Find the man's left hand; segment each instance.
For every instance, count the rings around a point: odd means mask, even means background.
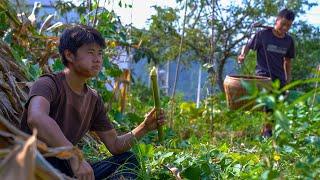
[[[287,76],[286,84],[289,84],[292,80],[293,79],[289,76],[288,78]]]
[[[164,112],[163,109],[161,109],[157,118],[156,117],[156,109],[154,108],[146,114],[145,117],[143,124],[144,124],[144,128],[148,131],[151,131],[156,129],[160,126],[164,125],[166,123],[165,118]]]

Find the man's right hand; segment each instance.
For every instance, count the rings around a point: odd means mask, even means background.
[[[242,64],[244,62],[245,56],[244,54],[240,54],[237,59],[239,64]]]
[[[76,158],[72,158],[70,161],[70,163],[72,170],[74,174],[77,178],[77,179],[82,180],[94,180],[94,173],[92,168],[88,162],[84,160],[81,160],[83,161],[79,163],[78,159]]]

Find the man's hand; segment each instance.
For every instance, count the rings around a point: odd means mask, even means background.
[[[291,76],[288,76],[286,80],[286,84],[289,84],[292,80]]]
[[[245,56],[244,54],[240,54],[237,59],[239,64],[242,64],[244,62]]]
[[[72,158],[70,161],[70,163],[72,170],[74,174],[77,178],[77,179],[82,180],[95,180],[93,170],[89,163],[87,161],[83,160],[79,164],[78,158]]]
[[[290,83],[292,79],[291,74],[291,59],[286,57],[284,59],[284,67],[283,65],[286,80],[286,84],[289,84]]]
[[[161,110],[157,119],[155,115],[156,111],[154,107],[153,109],[146,114],[145,117],[143,124],[144,124],[144,127],[147,131],[151,131],[156,129],[160,126],[164,125],[166,121],[165,122],[165,117],[164,112],[161,108]]]

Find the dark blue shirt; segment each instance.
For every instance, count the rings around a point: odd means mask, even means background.
[[[277,37],[273,34],[272,29],[267,29],[257,32],[254,37],[250,40],[249,44],[249,48],[257,51],[257,58],[256,73],[257,75],[271,77],[272,80],[279,79],[281,83],[281,86],[285,86],[286,82],[284,67],[284,57],[291,58],[291,59],[295,57],[295,50],[294,43],[292,37],[286,34],[285,37],[281,38]]]

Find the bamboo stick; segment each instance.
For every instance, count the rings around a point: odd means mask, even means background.
[[[156,110],[155,116],[157,120],[160,113],[161,108],[160,105],[160,98],[158,86],[157,75],[157,71],[155,67],[153,67],[150,73],[151,84],[153,93],[154,102],[154,106]],[[158,126],[158,139],[160,143],[163,139],[163,130],[161,126]]]

